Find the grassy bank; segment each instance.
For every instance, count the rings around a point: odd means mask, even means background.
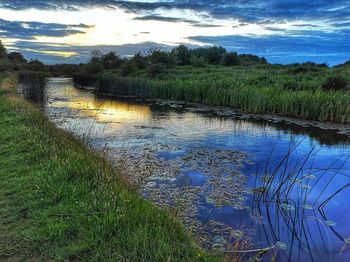
[[[127,184],[111,166],[100,156],[90,151],[81,143],[66,133],[57,129],[36,109],[31,104],[16,96],[14,89],[15,79],[1,75],[0,102],[0,253],[0,259],[27,260],[31,258],[41,260],[78,260],[117,261],[212,261],[218,259],[208,256],[199,250],[177,220],[164,211],[160,210],[141,198],[129,188]]]
[[[350,70],[348,66],[336,68],[331,68],[310,64],[304,65],[292,65],[288,66],[272,65],[244,66],[229,67],[217,66],[207,66],[203,68],[197,68],[190,66],[181,66],[161,72],[155,77],[150,77],[146,69],[133,72],[129,77],[122,76],[122,72],[117,70],[105,72],[96,76],[95,84],[101,92],[128,95],[135,95],[150,98],[176,99],[212,105],[226,106],[242,110],[251,113],[277,114],[310,120],[327,121],[342,123],[350,123],[350,93],[346,87],[349,80]],[[90,74],[86,80],[83,74],[76,77],[78,83],[88,80],[89,84],[93,82]]]

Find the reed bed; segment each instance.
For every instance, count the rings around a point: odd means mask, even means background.
[[[291,69],[274,66],[266,67],[248,67],[232,68],[214,67],[198,69],[187,67],[181,67],[173,69],[153,79],[141,74],[131,77],[124,77],[117,74],[104,74],[95,77],[95,85],[100,93],[137,96],[147,98],[156,98],[180,100],[218,106],[226,106],[242,110],[251,113],[276,114],[317,121],[328,121],[340,123],[350,123],[350,91],[324,91],[321,87],[327,77],[338,72],[327,69],[301,74],[290,73]]]

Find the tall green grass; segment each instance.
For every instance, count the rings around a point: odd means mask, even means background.
[[[329,121],[340,123],[350,123],[350,91],[325,91],[320,88],[329,75],[336,74],[335,70],[318,68],[301,74],[293,68],[274,66],[225,68],[220,66],[201,69],[190,67],[179,67],[162,74],[152,80],[141,73],[132,77],[125,77],[115,74],[108,74],[100,75],[96,82],[97,89],[104,93],[139,96],[149,98],[155,98],[174,99],[213,105],[233,107],[251,113],[277,114],[310,120]]]
[[[54,260],[65,261],[72,260],[95,261],[208,261],[219,260],[203,253],[190,238],[176,218],[139,197],[117,171],[99,155],[91,151],[84,145],[63,131],[59,130],[28,102],[16,96],[12,81],[7,78],[0,89],[0,233],[0,260]]]

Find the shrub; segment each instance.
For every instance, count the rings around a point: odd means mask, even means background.
[[[0,59],[0,72],[9,71],[7,70],[12,70],[13,66],[9,61],[4,59]]]
[[[264,64],[268,64],[267,60],[263,57],[259,57],[255,55],[249,54],[240,54],[239,57],[241,66],[242,65],[249,65]]]
[[[128,76],[132,74],[136,71],[136,67],[135,63],[131,60],[126,60],[121,66],[121,75],[124,76]]]
[[[49,72],[49,68],[45,64],[40,61],[35,59],[36,60],[32,60],[25,64],[22,64],[20,69],[24,71],[42,72]]]
[[[335,75],[337,76],[332,76],[328,77],[322,86],[322,89],[328,91],[335,91],[344,90],[348,88],[348,83],[346,79],[343,76],[339,75]]]
[[[102,72],[104,69],[103,65],[101,63],[95,62],[91,62],[87,64],[86,64],[83,70],[85,72],[83,73],[90,74],[96,74]]]
[[[338,67],[349,67],[350,65],[350,60],[345,61],[343,64],[340,64],[334,67],[340,68]]]
[[[80,68],[79,65],[75,64],[57,64],[53,65],[49,65],[49,70],[54,76],[71,75],[76,74],[80,72]]]
[[[190,64],[195,67],[205,67],[207,65],[207,61],[202,57],[192,56],[190,59]]]
[[[166,65],[162,63],[157,63],[159,64],[153,64],[149,66],[147,72],[148,76],[153,77],[155,77],[160,74],[164,72],[166,67]]]
[[[136,53],[138,54],[135,54],[131,60],[132,60],[135,65],[138,69],[145,69],[147,65],[147,61],[146,57],[142,56],[140,53]]]
[[[225,54],[223,58],[222,59],[221,64],[225,66],[235,66],[240,64],[240,58],[239,58],[237,53],[235,52],[232,52]]]
[[[157,50],[153,50],[155,51],[151,51],[150,60],[152,64],[162,64],[166,65],[166,67],[170,68],[176,66],[177,62],[177,59],[174,53],[169,53],[165,51]]]
[[[72,74],[73,80],[75,85],[79,87],[90,86],[95,86],[97,79],[96,75],[82,73]]]
[[[202,57],[210,64],[219,64],[221,61],[226,52],[226,49],[222,47],[216,46],[212,46],[214,47],[209,47],[197,48],[192,50],[192,54],[198,57]]]
[[[296,91],[301,90],[303,89],[300,84],[301,83],[296,80],[290,80],[283,82],[282,86],[283,88],[283,89],[287,90],[291,90]]]

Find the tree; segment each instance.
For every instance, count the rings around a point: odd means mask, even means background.
[[[110,52],[106,54],[101,56],[101,60],[103,65],[105,69],[115,69],[120,67],[123,61],[116,53],[117,52]],[[97,60],[94,62],[98,62],[99,59],[97,58],[93,60]],[[97,56],[98,58],[98,53]]]
[[[219,64],[221,61],[226,52],[226,49],[222,47],[216,46],[212,46],[214,47],[207,47],[197,48],[192,50],[192,54],[198,57],[202,57],[210,64]]]
[[[195,67],[205,67],[207,64],[207,62],[203,57],[191,56],[190,60],[190,64]]]
[[[3,45],[1,39],[0,41],[0,59],[6,59],[7,57],[7,53],[5,47]]]
[[[22,69],[30,71],[41,72],[48,72],[49,70],[49,69],[45,64],[40,61],[36,59],[32,60],[31,59],[28,63],[23,65],[22,68]]]
[[[173,53],[169,53],[165,51],[157,50],[158,49],[151,51],[150,58],[151,63],[154,64],[165,64],[168,68],[173,67],[177,64],[177,60],[175,55]]]
[[[175,55],[177,58],[179,66],[180,65],[186,65],[190,64],[190,60],[191,54],[190,50],[184,45],[179,45],[178,47],[173,49],[172,51]]]
[[[0,39],[0,72],[2,72],[8,70],[12,70],[13,68],[13,66],[9,59],[8,59],[6,50],[1,41]]]
[[[54,65],[49,65],[49,69],[51,73],[58,76],[65,75],[69,75],[76,74],[80,72],[80,66],[77,64],[56,64]]]
[[[14,64],[18,65],[20,64],[27,63],[27,61],[22,54],[23,53],[17,52],[10,52],[8,55],[9,60]]]
[[[135,65],[138,69],[142,69],[146,68],[147,64],[147,60],[146,57],[142,56],[140,53],[136,53],[138,54],[135,54],[131,60],[132,60]]]
[[[124,76],[128,76],[134,73],[136,69],[136,67],[135,63],[131,60],[126,60],[126,62],[125,60],[121,66],[121,75]]]
[[[232,52],[225,54],[222,60],[222,65],[227,66],[235,66],[240,64],[240,60],[237,53],[235,52]]]
[[[247,65],[264,64],[268,64],[266,59],[263,57],[259,57],[255,55],[249,54],[240,54],[239,56],[242,65]]]
[[[102,65],[102,59],[103,55],[101,51],[97,49],[96,49],[92,51],[91,52],[91,56],[89,62],[92,63],[101,63]]]

